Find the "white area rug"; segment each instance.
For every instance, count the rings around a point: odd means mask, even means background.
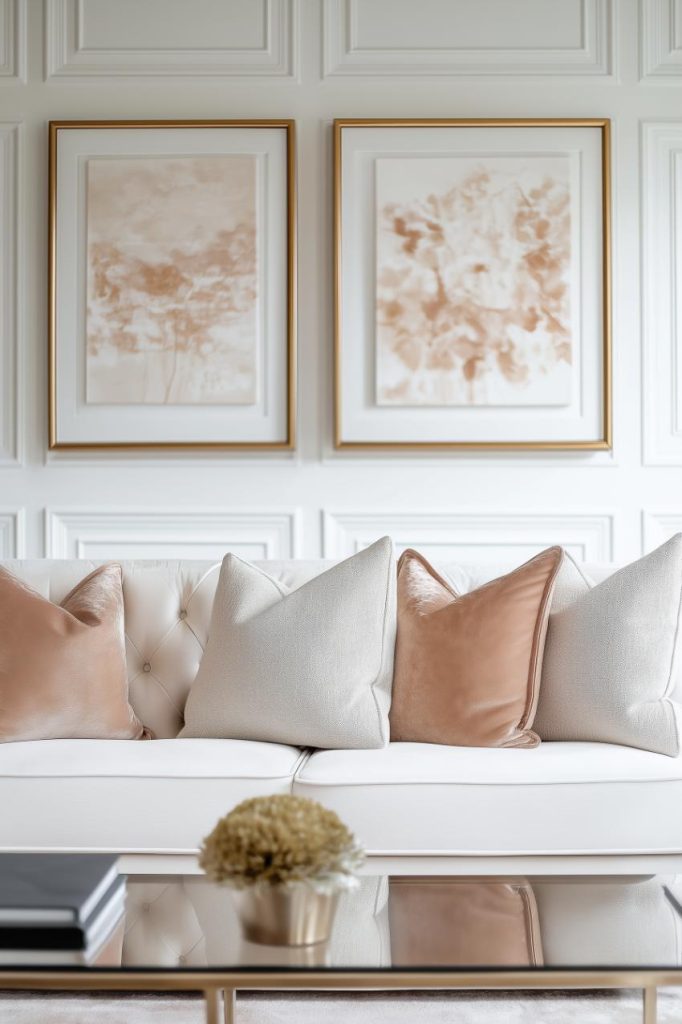
[[[422,993],[346,995],[244,995],[238,999],[236,1024],[341,1024],[506,1024],[642,1024],[642,1006],[640,993],[602,992],[574,994],[521,993],[517,995],[427,994]],[[0,1000],[0,1024],[87,1024],[91,1021],[104,1024],[204,1024],[203,1006],[197,998],[127,997],[113,999],[108,996],[65,996],[1,995]],[[682,990],[663,990],[659,995],[658,1024],[678,1024],[682,1019]]]

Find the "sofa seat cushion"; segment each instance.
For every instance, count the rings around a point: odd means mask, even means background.
[[[622,746],[584,742],[547,742],[534,749],[491,749],[394,742],[383,750],[319,751],[303,764],[294,782],[294,793],[315,798],[336,811],[372,854],[449,855],[521,855],[607,853],[682,853],[682,816],[672,811],[682,802],[682,759]]]
[[[205,739],[183,740],[172,739],[148,742],[93,740],[57,740],[0,744],[0,847],[4,849],[53,849],[108,850],[124,852],[194,852],[220,817],[246,797],[291,791],[292,778],[303,755],[298,748],[262,742]]]

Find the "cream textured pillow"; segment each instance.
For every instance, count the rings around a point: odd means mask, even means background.
[[[215,737],[262,740],[322,748],[380,748],[387,744],[396,624],[396,574],[392,542],[386,537],[292,591],[261,570],[229,553],[222,564],[205,653],[187,702],[182,737]]]
[[[560,576],[566,577],[557,588],[567,599],[550,615],[535,729],[543,740],[601,741],[635,747],[672,756],[680,754],[676,704],[670,699],[681,681],[682,659],[680,629],[682,592],[682,534],[678,534],[658,549],[594,585],[567,556]]]

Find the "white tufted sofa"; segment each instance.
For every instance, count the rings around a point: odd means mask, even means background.
[[[505,866],[518,857],[556,865],[577,857],[587,868],[604,865],[604,856],[619,857],[634,871],[654,858],[682,856],[682,760],[630,748],[594,743],[545,743],[533,750],[498,750],[395,743],[382,750],[310,751],[277,744],[232,740],[178,739],[185,703],[205,645],[219,567],[205,562],[123,562],[130,695],[137,714],[159,737],[152,742],[60,740],[0,744],[0,849],[112,850],[135,855],[192,854],[220,815],[247,796],[292,791],[318,799],[337,810],[380,864],[382,858],[400,859],[406,870],[414,870],[415,859],[439,869],[452,857]],[[45,596],[57,602],[94,566],[92,562],[39,560],[2,563]],[[265,570],[293,587],[323,570],[328,562],[263,562]],[[460,590],[475,586],[510,567],[441,567]],[[603,578],[611,569],[587,565],[592,578]]]

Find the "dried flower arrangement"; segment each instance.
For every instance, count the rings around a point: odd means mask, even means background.
[[[267,886],[286,885],[303,882],[319,892],[351,887],[355,882],[353,874],[365,857],[352,834],[333,811],[310,799],[289,795],[275,795],[246,800],[221,819],[203,843],[199,863],[209,878],[237,889],[243,889],[259,885]]]

